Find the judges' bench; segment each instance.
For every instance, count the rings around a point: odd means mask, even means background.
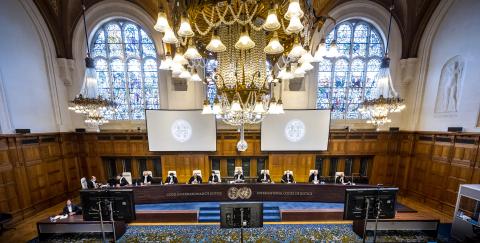
[[[201,202],[216,201],[220,202],[233,201],[287,201],[298,202],[302,201],[317,202],[344,203],[345,190],[349,188],[364,188],[375,187],[371,185],[314,184],[299,183],[293,184],[273,184],[251,183],[243,183],[241,184],[201,184],[191,185],[185,184],[163,185],[137,186],[128,187],[133,189],[136,204],[146,204],[170,202]]]

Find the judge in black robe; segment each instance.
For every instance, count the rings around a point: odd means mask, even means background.
[[[257,182],[261,183],[262,182],[266,182],[270,183],[271,181],[270,175],[266,173],[262,173],[258,176],[257,181]]]
[[[287,173],[283,175],[282,178],[281,182],[284,183],[293,183],[295,182],[293,177],[294,176],[289,173]]]
[[[213,170],[212,173],[209,177],[209,183],[219,183],[220,181],[220,179],[218,175],[216,175],[216,174]]]
[[[166,178],[165,183],[166,184],[178,184],[178,180],[176,176],[175,177],[174,173],[170,173],[168,177]]]
[[[195,174],[189,179],[188,184],[201,184],[202,182],[202,177],[197,174]]]

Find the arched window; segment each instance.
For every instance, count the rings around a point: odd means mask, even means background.
[[[217,94],[217,89],[215,84],[215,80],[213,78],[215,70],[216,69],[218,65],[218,61],[215,59],[207,59],[205,65],[205,75],[207,83],[207,98],[212,105]]]
[[[373,99],[375,85],[374,78],[380,67],[381,61],[384,54],[384,45],[383,40],[377,29],[371,23],[356,19],[345,21],[337,25],[336,28],[329,33],[326,38],[327,48],[335,37],[340,56],[336,58],[325,58],[319,65],[319,70],[317,100],[317,108],[322,109],[329,109],[333,107],[332,119],[360,119],[364,118],[358,110],[360,104],[366,99]]]
[[[98,93],[106,98],[113,98],[117,105],[117,112],[107,119],[115,120],[137,120],[144,119],[145,109],[155,109],[159,107],[158,73],[157,64],[157,54],[155,46],[152,40],[146,32],[138,25],[130,21],[121,19],[110,21],[100,26],[94,35],[93,41],[91,47],[91,54],[95,61],[95,65],[98,76]]]

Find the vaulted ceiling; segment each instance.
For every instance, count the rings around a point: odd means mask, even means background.
[[[50,30],[54,41],[57,53],[57,57],[64,58],[72,58],[72,41],[74,29],[77,23],[81,18],[82,11],[81,6],[81,0],[34,0]],[[419,44],[424,30],[432,14],[440,1],[441,0],[396,0],[393,14],[395,19],[399,25],[402,37],[402,58],[416,57]],[[312,2],[312,5],[317,16],[324,15],[337,6],[344,3],[353,0],[307,0]],[[123,0],[131,2],[139,6],[155,19],[158,11],[158,0]],[[392,0],[369,0],[379,4],[388,10],[391,4]],[[85,4],[87,9],[95,6],[95,4],[104,0],[85,0]],[[163,5],[172,4],[173,0],[160,0]],[[194,0],[194,2],[211,1],[213,0]],[[188,0],[180,0],[186,2],[193,2]]]

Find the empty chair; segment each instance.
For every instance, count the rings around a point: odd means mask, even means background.
[[[84,177],[82,177],[80,181],[81,183],[81,188],[84,189],[88,189],[87,179]]]

